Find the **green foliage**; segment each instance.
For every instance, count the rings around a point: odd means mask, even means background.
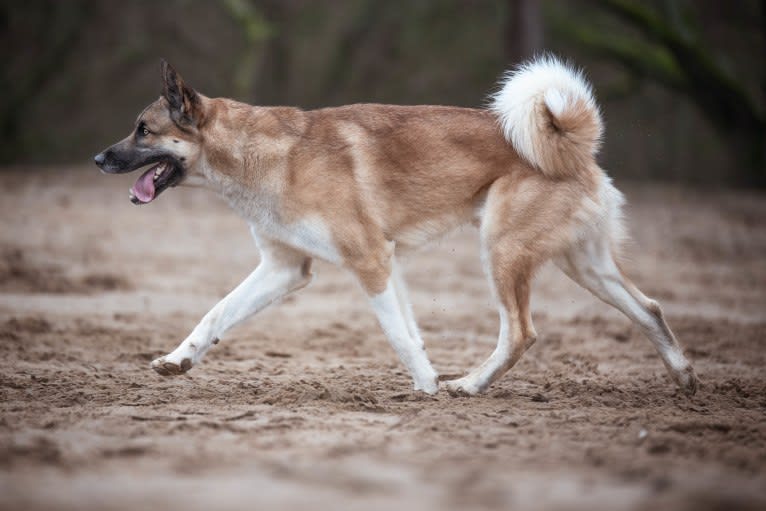
[[[0,0],[0,163],[80,161],[126,133],[139,110],[159,93],[158,58],[167,57],[200,92],[265,105],[289,104],[309,109],[357,102],[434,103],[481,107],[500,75],[540,41],[525,32],[543,37],[544,47],[572,59],[586,70],[595,84],[609,124],[601,162],[618,176],[704,181],[763,182],[764,114],[766,107],[766,73],[763,69],[765,9],[761,0],[743,0],[724,5],[717,0],[555,0],[481,0],[177,0],[120,2],[108,0]]]
[[[223,5],[229,14],[239,27],[245,39],[245,47],[239,56],[234,79],[234,95],[247,101],[251,99],[258,59],[257,55],[263,44],[276,33],[275,28],[266,19],[259,9],[249,0],[222,0]]]
[[[257,44],[273,36],[275,32],[273,27],[254,4],[247,0],[223,0],[223,4],[229,13],[242,29],[247,40],[252,44]]]
[[[65,3],[52,0],[28,0],[19,3],[4,1],[0,4],[0,25],[3,25],[2,60],[0,67],[0,162],[12,161],[21,150],[21,133],[23,118],[32,102],[62,67],[74,49],[82,28],[89,18],[90,11],[88,3],[83,0],[74,0]],[[24,49],[20,47],[31,32],[34,36],[36,44]]]
[[[759,105],[759,101],[748,93],[741,79],[730,74],[720,62],[728,60],[726,54],[707,47],[701,29],[695,21],[693,4],[685,4],[677,0],[662,3],[662,12],[648,3],[628,0],[602,0],[596,5],[642,35],[643,39],[622,35],[620,28],[610,30],[599,24],[573,22],[554,16],[553,25],[556,30],[601,57],[621,65],[637,78],[651,80],[690,99],[714,127],[739,159],[741,167],[738,178],[741,183],[766,186],[766,113]],[[762,56],[758,65],[763,66]]]

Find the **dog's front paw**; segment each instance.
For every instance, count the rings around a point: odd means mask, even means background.
[[[433,379],[429,379],[419,383],[415,383],[414,390],[424,392],[430,395],[434,395],[438,393],[439,387],[437,381],[438,377],[434,375]]]
[[[178,363],[172,362],[166,357],[161,357],[154,360],[151,364],[152,369],[159,374],[163,376],[175,376],[183,374],[190,370],[193,365],[190,358],[184,358]]]
[[[438,377],[438,373],[428,364],[424,369],[413,376],[414,384],[414,390],[423,392],[430,395],[433,395],[439,392]]]

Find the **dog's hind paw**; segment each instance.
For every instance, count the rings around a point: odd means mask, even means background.
[[[681,390],[689,397],[693,396],[697,391],[699,387],[699,380],[694,370],[691,365],[689,365],[681,370],[676,372],[672,372],[671,375]]]
[[[166,357],[160,357],[152,362],[151,366],[154,371],[163,376],[175,376],[183,374],[192,368],[192,362],[190,358],[185,358],[181,360],[180,365],[166,360]]]

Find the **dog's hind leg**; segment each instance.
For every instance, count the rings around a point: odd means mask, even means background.
[[[562,255],[553,259],[556,265],[578,284],[587,289],[604,302],[618,309],[636,324],[654,345],[662,359],[671,377],[685,393],[692,395],[697,391],[698,379],[691,365],[684,355],[680,346],[666,322],[659,304],[655,301],[648,298],[623,275],[614,259],[609,238],[596,232],[593,237],[580,242]]]
[[[462,378],[445,382],[445,386],[449,393],[455,395],[474,395],[484,391],[495,381],[512,367],[535,341],[536,335],[530,312],[530,286],[534,271],[545,259],[547,252],[546,247],[555,240],[546,218],[544,190],[530,190],[523,193],[513,194],[515,183],[510,179],[500,178],[490,187],[480,227],[482,261],[499,308],[500,328],[498,340],[495,350],[485,362]],[[539,210],[538,214],[531,214],[530,207]]]
[[[301,253],[282,245],[258,240],[258,244],[261,251],[261,261],[257,269],[209,312],[205,316],[192,332],[172,353],[154,360],[151,365],[154,370],[165,377],[184,373],[201,360],[205,354],[227,330],[290,293],[306,286],[311,280],[311,259]]]
[[[446,389],[452,395],[474,395],[484,391],[518,361],[526,350],[534,344],[536,336],[529,309],[531,276],[533,269],[530,264],[522,259],[514,259],[512,255],[506,252],[508,266],[492,265],[490,280],[496,288],[499,304],[500,330],[496,348],[485,362],[462,378],[445,382]],[[490,257],[501,257],[496,250]],[[512,268],[511,272],[506,270]]]

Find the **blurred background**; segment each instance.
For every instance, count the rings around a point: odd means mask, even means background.
[[[159,57],[166,57],[196,89],[210,96],[227,96],[262,105],[286,104],[309,108],[358,102],[435,103],[482,107],[503,71],[540,51],[552,51],[584,67],[594,84],[608,125],[601,161],[613,176],[623,179],[754,187],[765,187],[764,156],[766,140],[766,0],[670,0],[638,1],[624,0],[388,0],[210,0],[122,1],[112,0],[0,0],[0,166],[83,163],[104,146],[128,134],[139,111],[160,94]]]
[[[766,0],[0,0],[0,511],[336,509],[456,510],[766,511],[766,163]],[[693,400],[676,391],[651,343],[619,313],[567,280],[551,264],[541,269],[534,285],[532,312],[540,341],[486,395],[469,399],[418,396],[349,272],[319,260],[314,284],[233,330],[191,375],[163,380],[147,366],[175,347],[210,308],[255,268],[259,254],[245,223],[208,189],[180,189],[143,208],[133,207],[125,193],[134,176],[101,177],[91,159],[95,153],[129,133],[139,112],[160,94],[160,57],[166,57],[199,92],[265,105],[292,104],[308,109],[356,102],[431,103],[483,107],[504,70],[546,50],[582,66],[594,84],[607,124],[601,162],[628,197],[629,240],[622,268],[646,293],[656,299],[703,382]],[[464,229],[403,261],[429,357],[443,377],[456,378],[485,360],[497,344],[498,318],[479,258],[477,230]]]

